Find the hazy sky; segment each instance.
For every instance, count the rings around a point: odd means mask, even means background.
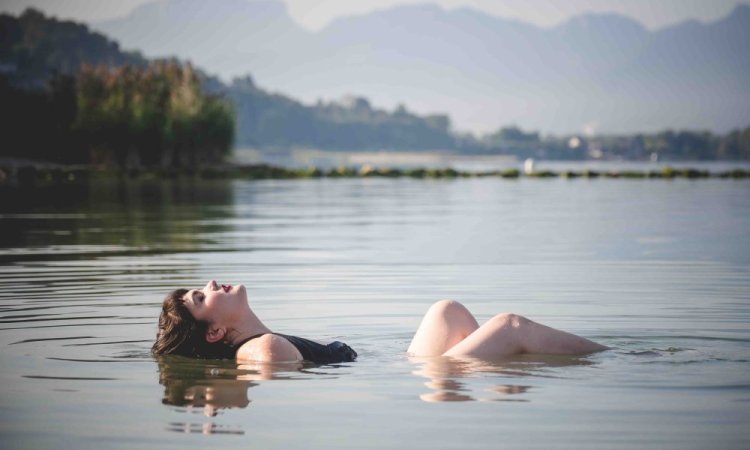
[[[634,18],[650,28],[657,28],[687,19],[696,19],[704,21],[713,21],[726,15],[737,3],[750,3],[750,0],[432,0],[284,0],[293,18],[306,28],[319,29],[335,18],[340,16],[366,13],[373,10],[386,8],[399,4],[437,3],[448,9],[469,6],[497,16],[515,18],[541,25],[552,25],[572,16],[587,12],[617,12]],[[74,19],[86,22],[112,18],[125,15],[138,5],[154,0],[1,0],[0,11],[17,14],[27,7],[32,6],[59,17]]]

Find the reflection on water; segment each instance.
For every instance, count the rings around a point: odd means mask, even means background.
[[[286,181],[104,181],[32,191],[0,189],[0,432],[3,448],[59,448],[62,442],[71,447],[176,448],[209,443],[198,436],[171,432],[212,434],[210,446],[319,449],[378,448],[465,448],[465,434],[454,430],[472,430],[472,448],[507,447],[637,449],[652,444],[665,449],[746,447],[750,409],[750,239],[750,180],[680,180],[322,179]],[[161,299],[175,287],[203,285],[210,278],[247,285],[253,308],[271,329],[318,340],[347,342],[359,351],[358,362],[339,367],[282,367],[150,357]],[[480,322],[503,310],[513,312],[616,348],[584,358],[521,357],[493,362],[442,359],[410,360],[403,354],[427,307],[443,297],[469,304]]]
[[[243,378],[248,374],[237,375],[238,369],[235,361],[203,361],[186,358],[165,356],[157,358],[159,370],[159,383],[164,386],[164,396],[161,403],[177,406],[203,407],[207,416],[215,416],[218,409],[227,408],[246,408],[249,404],[248,389],[255,385],[250,379]]]
[[[429,379],[423,384],[432,390],[419,395],[420,399],[428,402],[483,401],[505,401],[526,402],[530,400],[521,395],[533,387],[527,384],[492,384],[479,391],[471,388],[463,379],[481,377],[493,381],[499,379],[517,379],[527,381],[536,377],[550,377],[548,369],[575,366],[585,366],[594,364],[584,357],[564,355],[520,355],[496,361],[489,361],[466,357],[459,358],[442,356],[418,357],[409,355],[409,361],[420,366],[412,374]]]
[[[167,428],[168,431],[191,434],[195,434],[212,435],[216,434],[237,435],[245,435],[244,431],[237,429],[233,429],[211,422],[200,423],[182,422],[171,422]]]
[[[313,377],[338,378],[330,369],[336,369],[337,365],[327,366],[329,370],[315,370],[318,366],[302,362],[276,363],[260,363],[249,361],[219,360],[201,360],[176,356],[160,356],[156,358],[159,371],[159,382],[164,388],[162,404],[177,407],[176,411],[188,414],[199,412],[210,418],[215,417],[223,410],[235,408],[247,408],[251,403],[249,390],[263,382],[275,380],[305,380]],[[189,433],[216,434],[244,434],[242,427],[227,429],[211,421],[199,424],[188,422],[171,422],[169,430]]]
[[[0,187],[0,217],[3,231],[0,235],[0,260],[43,260],[69,258],[83,259],[106,255],[140,255],[154,253],[200,251],[214,243],[207,236],[212,234],[229,232],[226,221],[233,216],[233,191],[231,181],[177,179],[166,182],[155,180],[123,180],[101,181],[89,184],[73,184],[30,189]]]
[[[160,356],[156,358],[159,369],[159,382],[166,389],[162,403],[177,406],[211,406],[211,416],[215,415],[215,411],[222,408],[247,407],[250,402],[246,391],[251,387],[257,385],[257,381],[279,380],[301,378],[292,376],[293,371],[301,373],[304,366],[302,362],[258,363],[249,361],[219,360],[201,360],[176,356]]]

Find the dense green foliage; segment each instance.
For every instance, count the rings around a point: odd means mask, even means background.
[[[0,156],[7,156],[59,162],[84,163],[86,159],[81,150],[72,131],[77,109],[76,104],[75,80],[68,76],[60,76],[51,81],[46,89],[22,89],[14,86],[8,78],[0,76],[0,123],[3,141]],[[64,148],[65,154],[60,153]]]
[[[85,67],[75,76],[55,76],[44,90],[15,87],[7,78],[0,77],[0,118],[5,129],[4,138],[13,145],[3,145],[3,155],[66,163],[87,163],[133,167],[160,165],[166,167],[191,167],[204,162],[219,162],[232,146],[235,119],[231,105],[221,97],[203,93],[198,75],[189,65],[181,65],[174,62],[156,62],[145,68],[123,67],[115,69],[104,67]]]
[[[219,162],[231,146],[234,129],[234,118],[232,108],[221,97],[203,94],[198,74],[188,65],[182,65],[172,62],[157,62],[145,69],[135,69],[129,66],[115,69],[85,67],[78,75],[77,104],[78,112],[74,128],[80,133],[83,141],[89,146],[92,162],[107,163],[115,162],[122,166],[158,165],[167,166],[193,166],[205,162]]]

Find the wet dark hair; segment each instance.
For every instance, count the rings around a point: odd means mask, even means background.
[[[151,350],[154,355],[166,355],[170,354],[203,359],[235,359],[235,348],[222,342],[209,343],[205,337],[208,326],[206,322],[195,319],[184,304],[183,296],[189,291],[185,289],[177,289],[167,295],[163,302],[162,309],[159,319],[157,336]]]

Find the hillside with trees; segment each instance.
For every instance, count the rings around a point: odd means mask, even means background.
[[[0,14],[0,72],[6,77],[11,77],[15,83],[43,87],[51,76],[62,74],[72,75],[77,73],[83,65],[118,67],[126,65],[137,67],[145,67],[149,62],[137,52],[121,51],[119,44],[98,33],[93,32],[85,25],[71,21],[63,21],[47,17],[42,13],[33,9],[28,9],[17,18],[6,14]]]
[[[17,19],[6,15],[0,16],[2,47],[0,51],[0,121],[4,129],[3,156],[15,157],[63,163],[138,167],[142,166],[191,167],[203,162],[220,161],[231,148],[234,132],[235,118],[231,103],[219,95],[205,92],[201,77],[190,65],[172,61],[147,61],[135,53],[121,52],[117,44],[79,24],[47,18],[37,11],[28,10]]]
[[[594,158],[644,160],[656,156],[663,160],[750,160],[750,127],[721,136],[704,131],[667,131],[649,134],[609,136],[551,136],[506,125],[482,137],[455,131],[447,114],[417,115],[402,105],[392,111],[376,108],[366,98],[350,96],[339,101],[307,105],[281,94],[269,92],[257,86],[249,75],[226,84],[187,63],[176,60],[146,60],[136,52],[122,52],[118,44],[80,24],[46,17],[38,11],[28,10],[19,17],[0,14],[0,117],[6,142],[0,155],[69,163],[83,163],[124,166],[188,166],[221,161],[233,146],[255,148],[267,153],[302,148],[341,151],[439,151],[479,154],[503,154],[526,158],[578,160]]]
[[[373,108],[367,99],[356,97],[346,98],[339,102],[319,103],[310,107],[281,95],[269,93],[257,87],[249,76],[233,81],[224,91],[234,102],[238,116],[237,146],[264,148],[268,151],[293,147],[302,147],[322,149],[355,151],[364,150],[455,150],[455,138],[452,134],[450,120],[446,115],[419,116],[408,111],[403,106],[392,112]]]

